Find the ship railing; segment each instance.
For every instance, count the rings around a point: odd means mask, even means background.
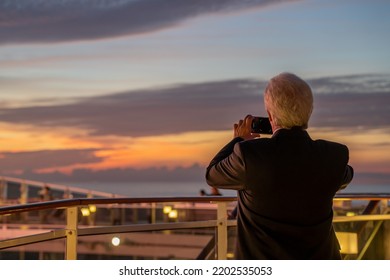
[[[78,237],[96,235],[110,234],[114,233],[147,232],[162,231],[184,229],[191,229],[214,228],[216,231],[216,258],[220,259],[224,259],[227,254],[227,228],[236,225],[235,221],[227,219],[227,207],[229,203],[235,201],[235,198],[225,197],[198,197],[194,198],[188,197],[176,197],[174,198],[94,198],[61,200],[0,207],[0,217],[3,216],[3,228],[11,226],[6,217],[18,214],[27,213],[35,211],[43,211],[57,209],[64,209],[66,212],[66,224],[64,228],[58,229],[52,229],[47,232],[31,235],[5,239],[0,241],[0,250],[41,242],[65,238],[65,259],[72,260],[77,259],[77,243]],[[148,207],[151,213],[149,224],[138,224],[118,225],[102,226],[80,225],[80,213],[91,206],[98,206],[101,205],[108,205],[112,209],[124,210],[123,206],[137,205],[137,208]],[[156,222],[156,214],[157,204],[160,204],[159,209],[163,210],[161,205],[172,204],[176,205],[175,209],[180,209],[180,205],[187,204],[193,205],[196,203],[210,204],[211,207],[205,207],[216,210],[216,219],[209,220],[177,222],[177,218],[173,223],[171,219],[167,222]]]
[[[338,194],[334,200],[334,208],[335,215],[333,221],[337,236],[341,245],[341,251],[345,259],[390,259],[390,211],[389,204],[390,194],[380,194],[360,193],[354,194]]]
[[[64,225],[56,224],[40,225],[42,232],[13,237],[9,236],[0,240],[0,253],[11,248],[60,239],[64,239],[63,259],[70,260],[78,259],[80,243],[79,239],[85,236],[95,236],[111,234],[162,232],[171,232],[177,230],[212,229],[214,236],[204,243],[195,259],[227,259],[234,258],[230,245],[232,241],[229,232],[237,226],[236,220],[228,218],[228,213],[234,208],[236,197],[215,196],[217,197],[206,196],[204,197],[170,197],[148,198],[91,198],[69,199],[0,207],[0,216],[3,232],[12,227],[23,229],[32,228],[29,213],[50,210],[61,210],[65,212]],[[371,258],[390,259],[390,246],[389,242],[390,230],[388,219],[390,221],[389,206],[390,194],[338,194],[334,201],[334,226],[341,245],[341,251],[345,259],[360,259]],[[90,220],[91,216],[85,217],[83,213],[85,209],[99,209],[104,207],[121,211],[125,209],[137,209],[141,207],[147,207],[150,214],[147,221],[140,221],[129,223],[123,220],[116,224],[100,224]],[[197,209],[207,209],[207,215],[193,215],[188,213],[199,205],[203,206]],[[378,256],[378,247],[382,247],[383,251]],[[16,219],[11,217],[19,217],[20,221]],[[26,213],[27,221],[23,217]],[[164,213],[162,219],[160,213]],[[181,216],[181,212],[186,214]],[[211,210],[214,214],[210,215]]]

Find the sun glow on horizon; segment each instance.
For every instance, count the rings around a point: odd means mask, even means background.
[[[34,170],[38,173],[48,173],[57,171],[66,174],[71,174],[73,170],[83,168],[95,171],[120,168],[128,168],[141,169],[153,167],[158,168],[164,168],[189,167],[195,164],[206,166],[218,150],[234,137],[231,130],[221,131],[204,131],[145,137],[91,136],[84,131],[75,129],[65,129],[47,130],[43,128],[28,126],[20,126],[1,124],[2,135],[0,142],[2,149],[0,160],[5,160],[10,153],[39,152],[43,150],[52,150],[87,149],[91,149],[92,162],[78,163],[76,157],[74,162],[61,166],[52,167],[48,166],[34,169],[33,165],[30,170]],[[376,172],[383,173],[390,172],[390,140],[388,129],[377,129],[364,133],[359,133],[353,130],[339,130],[332,128],[311,128],[307,130],[313,139],[325,139],[346,144],[350,151],[350,163],[357,172]],[[22,170],[14,170],[14,174],[19,174]]]

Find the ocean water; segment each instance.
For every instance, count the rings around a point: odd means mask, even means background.
[[[340,192],[343,193],[379,193],[390,194],[390,185],[357,185],[351,184],[345,189]]]
[[[81,183],[76,182],[72,183],[67,183],[68,186],[80,187],[98,191],[121,195],[131,197],[178,197],[182,196],[186,197],[191,196],[198,196],[201,189],[205,190],[208,194],[210,192],[210,188],[205,182],[151,182],[111,183],[103,183],[99,182],[95,183]],[[236,195],[236,191],[226,190],[221,190],[222,195],[231,196]]]
[[[75,182],[73,183],[67,183],[67,185],[72,186],[79,187],[130,197],[178,197],[182,196],[186,197],[191,196],[198,196],[201,189],[203,189],[209,193],[211,188],[204,182],[142,182],[120,183],[103,183],[99,182],[93,183],[81,183]],[[341,191],[341,193],[390,193],[390,185],[357,185],[351,184],[346,189]],[[223,196],[235,196],[237,191],[230,190],[220,190]]]

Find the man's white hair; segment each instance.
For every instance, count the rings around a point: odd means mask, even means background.
[[[306,129],[313,109],[313,95],[310,86],[303,80],[294,74],[288,73],[281,73],[270,80],[264,92],[264,101],[266,109],[272,116],[275,125],[282,128],[291,128],[295,126],[298,126]]]

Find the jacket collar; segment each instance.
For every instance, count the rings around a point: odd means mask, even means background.
[[[309,135],[306,130],[301,127],[297,127],[299,126],[295,127],[290,128],[292,129],[282,128],[277,130],[272,136],[272,138],[276,138],[288,136],[286,137],[309,137]]]

